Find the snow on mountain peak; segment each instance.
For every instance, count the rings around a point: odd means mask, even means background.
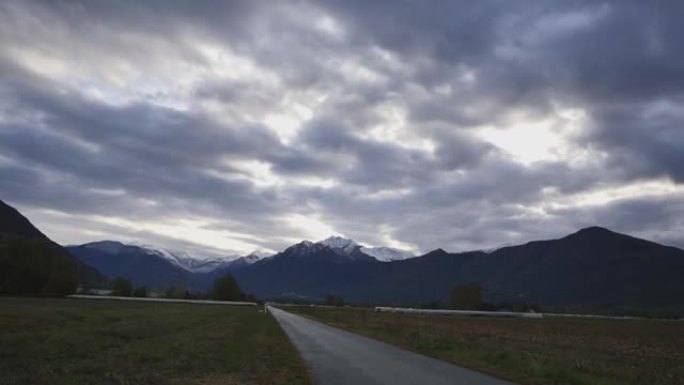
[[[357,247],[362,246],[353,240],[337,236],[331,236],[326,239],[319,242],[318,243],[329,247],[335,249],[340,249],[348,253],[352,252]]]
[[[499,246],[487,249],[485,249],[479,250],[485,253],[490,254],[495,252],[501,249],[512,246],[514,245],[510,243],[505,243]]]
[[[402,260],[416,257],[412,253],[405,251],[393,248],[387,247],[372,247],[374,248],[361,247],[360,251],[382,262],[389,262]]]
[[[113,254],[119,253],[126,245],[120,242],[112,241],[97,241],[99,242],[94,242],[82,245],[87,248],[96,249],[106,253]]]
[[[254,259],[255,261],[261,259],[267,258],[273,255],[273,253],[268,251],[262,250],[256,250],[244,257],[247,258]]]
[[[293,245],[287,248],[284,252],[287,252],[295,254],[307,254],[317,249],[317,247],[320,248],[324,247],[323,245],[314,243],[307,240],[301,242]]]
[[[325,245],[333,249],[338,249],[350,254],[359,248],[361,252],[382,262],[386,262],[402,260],[415,257],[414,255],[408,252],[401,250],[388,247],[366,247],[351,239],[344,238],[339,236],[332,236],[322,241],[318,242],[318,244]]]
[[[153,250],[160,256],[166,259],[172,263],[188,271],[196,273],[205,273],[210,272],[222,267],[226,266],[241,256],[236,255],[222,256],[203,258],[199,258],[192,255],[186,251],[177,251],[164,249],[162,250]]]

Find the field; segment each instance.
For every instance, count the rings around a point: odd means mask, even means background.
[[[97,300],[14,298],[0,298],[0,384],[224,384],[307,384],[311,382],[302,360],[272,316],[258,311],[256,307],[242,307],[188,304],[144,303]]]
[[[563,318],[527,319],[477,318],[379,313],[370,309],[348,308],[288,307],[286,310],[417,352],[465,366],[522,384],[621,385],[625,384],[646,385],[684,385],[684,322],[653,320],[607,320]]]

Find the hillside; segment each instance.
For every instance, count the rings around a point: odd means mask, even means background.
[[[96,268],[111,279],[119,277],[129,278],[135,286],[145,286],[157,290],[164,290],[172,286],[183,284],[191,284],[193,280],[193,274],[176,265],[167,259],[149,249],[137,246],[129,245],[111,241],[102,241],[76,246],[67,246],[67,250],[82,261]]]
[[[62,247],[52,241],[35,227],[30,221],[15,209],[0,200],[0,293],[17,294],[30,294],[61,295],[73,292],[79,284],[91,287],[100,287],[105,286],[107,282],[106,278],[91,266],[73,257]]]

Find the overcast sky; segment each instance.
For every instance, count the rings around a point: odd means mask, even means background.
[[[56,242],[71,244],[107,239],[186,249],[201,255],[247,253],[255,249],[279,250],[303,239],[318,240],[336,233],[366,244],[397,247],[420,253],[439,247],[459,251],[559,237],[594,224],[673,245],[684,246],[684,6],[682,1],[267,1],[4,1],[0,2],[0,198],[19,209]]]

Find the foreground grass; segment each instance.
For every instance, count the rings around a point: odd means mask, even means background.
[[[251,384],[309,384],[309,378],[302,360],[272,316],[258,312],[257,308],[190,304],[142,303],[96,300],[15,298],[0,298],[0,384]]]
[[[380,313],[367,309],[350,308],[290,307],[285,309],[320,321],[418,352],[524,384],[615,385],[619,384],[684,385],[684,321],[641,320],[636,321],[553,318],[540,319],[465,318],[457,317]]]

